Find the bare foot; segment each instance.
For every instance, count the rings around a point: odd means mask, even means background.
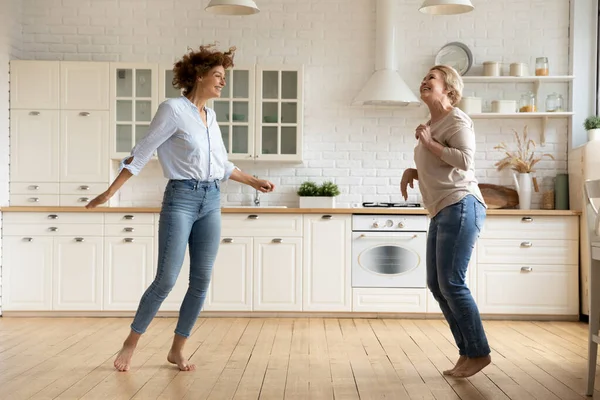
[[[472,376],[478,372],[491,363],[491,356],[489,355],[483,357],[469,358],[458,368],[452,373],[452,376],[462,378],[466,378]]]
[[[443,375],[452,375],[454,371],[455,371],[467,360],[467,356],[465,355],[460,355],[460,356],[454,367],[452,369],[443,371]]]
[[[167,358],[168,361],[173,364],[176,364],[181,371],[194,371],[196,368],[195,364],[190,364],[187,358],[184,357],[182,353],[178,353],[171,350],[168,355]]]
[[[128,345],[124,344],[122,348],[116,358],[114,362],[114,366],[117,370],[122,372],[130,370],[131,359],[133,355],[136,345]]]

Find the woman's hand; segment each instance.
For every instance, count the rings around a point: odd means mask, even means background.
[[[427,125],[422,124],[417,127],[415,135],[416,139],[421,141],[423,144],[427,146],[432,140],[432,138],[430,129],[431,128]]]
[[[407,186],[414,188],[414,180],[418,180],[418,175],[417,170],[413,168],[409,168],[404,171],[401,181],[401,193],[405,201],[408,199]]]
[[[95,198],[90,201],[85,207],[87,209],[95,208],[96,207],[107,202],[112,196],[112,195],[108,190],[103,193],[99,195]]]
[[[266,193],[271,192],[275,189],[275,185],[269,181],[261,179],[256,179],[252,182],[251,186],[255,189],[263,193]]]

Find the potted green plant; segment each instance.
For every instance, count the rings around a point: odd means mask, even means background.
[[[330,181],[325,182],[319,186],[315,182],[309,181],[304,181],[296,193],[300,196],[300,200],[299,204],[300,208],[335,208],[335,196],[339,195],[340,193],[338,186],[334,183]]]
[[[589,116],[584,122],[584,127],[588,134],[588,141],[596,140],[600,140],[600,116]]]

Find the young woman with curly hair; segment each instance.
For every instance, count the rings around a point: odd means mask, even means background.
[[[262,192],[272,192],[275,186],[269,181],[256,178],[239,170],[229,161],[214,111],[206,106],[208,99],[220,97],[225,82],[225,70],[233,66],[234,46],[225,52],[214,50],[212,45],[200,46],[199,51],[191,51],[175,64],[173,84],[184,92],[181,97],[167,100],[160,105],[145,136],[133,149],[130,156],[121,163],[122,169],[115,180],[105,192],[91,201],[86,207],[93,208],[108,201],[132,175],[137,175],[156,150],[165,176],[169,180],[165,188],[160,215],[157,270],[155,279],[142,296],[128,336],[114,363],[115,368],[120,371],[129,371],[132,356],[140,337],[144,333],[177,280],[184,258],[187,244],[189,244],[190,260],[189,286],[181,307],[172,345],[166,360],[177,365],[182,372],[196,369],[183,354],[183,348],[199,315],[205,299],[220,241],[221,224],[220,193],[221,182],[230,179],[250,186]]]

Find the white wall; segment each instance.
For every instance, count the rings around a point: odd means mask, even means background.
[[[217,40],[222,48],[233,44],[239,48],[235,61],[242,63],[301,63],[305,65],[305,161],[303,165],[239,164],[243,169],[272,179],[278,186],[277,193],[263,195],[263,201],[297,205],[296,188],[303,181],[333,179],[343,191],[337,202],[341,207],[365,201],[400,201],[399,182],[403,169],[412,165],[415,127],[426,120],[426,109],[372,110],[350,107],[350,103],[374,68],[375,0],[259,0],[260,14],[247,17],[220,17],[207,14],[203,9],[209,0],[27,0],[23,7],[23,49],[25,58],[42,59],[158,62],[172,62],[189,48]],[[552,74],[569,74],[569,0],[475,1],[476,11],[463,16],[426,16],[418,12],[420,0],[399,1],[397,16],[399,69],[409,86],[416,92],[422,77],[433,63],[436,52],[447,42],[460,41],[472,48],[476,64],[470,74],[480,74],[482,61],[527,62],[533,71],[535,57],[546,56],[550,61]],[[492,148],[501,141],[514,142],[510,129],[521,131],[526,123],[537,140],[541,126],[541,120],[475,120],[478,139],[477,172],[481,182],[511,184],[508,174],[495,171],[493,164],[501,155]],[[121,205],[160,205],[163,181],[158,165],[151,165],[121,193]],[[554,155],[556,160],[539,163],[539,176],[567,172],[567,119],[549,120],[549,133],[544,151]],[[468,87],[465,94],[485,96],[489,99],[517,99],[529,85],[504,86]],[[224,186],[225,201],[232,204],[250,203],[251,191],[233,182]],[[557,87],[566,94],[566,85]]]

